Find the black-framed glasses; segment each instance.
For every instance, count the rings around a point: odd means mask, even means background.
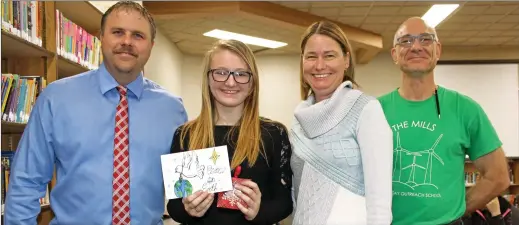
[[[397,39],[397,43],[396,44],[401,46],[404,47],[410,47],[414,44],[415,40],[419,40],[418,41],[421,46],[427,46],[431,45],[435,40],[436,42],[436,37],[434,34],[426,33],[422,33],[424,34],[416,35],[405,35]]]
[[[212,75],[212,77],[214,81],[219,82],[226,82],[229,78],[232,75],[236,83],[245,84],[250,82],[250,78],[252,77],[252,73],[248,71],[241,70],[235,71],[231,71],[224,69],[212,69],[207,72]]]

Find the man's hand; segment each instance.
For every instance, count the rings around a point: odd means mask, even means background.
[[[474,163],[481,175],[481,179],[477,181],[476,185],[473,188],[469,189],[466,198],[466,214],[470,214],[476,210],[484,208],[488,202],[495,198],[508,188],[510,180],[508,173],[508,166],[506,158],[502,148],[499,148],[494,151],[475,160]]]

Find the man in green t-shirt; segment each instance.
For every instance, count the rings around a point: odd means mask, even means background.
[[[433,71],[441,53],[441,45],[434,29],[426,25],[422,19],[414,17],[405,21],[395,34],[394,47],[391,52],[395,64],[399,66],[402,72],[402,82],[399,88],[379,98],[394,134],[393,183],[393,193],[392,208],[394,225],[418,225],[461,224],[459,220],[463,215],[484,207],[488,202],[507,188],[509,184],[509,179],[506,161],[499,137],[480,105],[470,98],[457,92],[435,84]],[[481,180],[465,194],[464,165],[465,155],[469,156],[481,173]]]

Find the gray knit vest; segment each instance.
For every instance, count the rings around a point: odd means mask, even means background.
[[[295,197],[297,198],[300,183],[304,164],[308,163],[318,170],[325,176],[354,193],[364,196],[364,179],[360,149],[356,137],[357,122],[363,109],[369,101],[375,98],[364,94],[361,91],[352,89],[352,83],[348,81],[342,83],[335,91],[330,98],[314,104],[313,95],[298,105],[295,111],[294,123],[291,129],[290,139],[293,146],[292,167],[294,174],[293,184]]]

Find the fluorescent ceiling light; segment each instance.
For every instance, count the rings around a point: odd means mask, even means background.
[[[457,8],[459,7],[459,4],[434,4],[422,17],[422,18],[427,24],[433,28],[437,26],[440,23],[448,16]]]
[[[269,48],[277,48],[282,47],[287,45],[287,43],[280,42],[261,38],[245,35],[226,31],[215,29],[214,30],[207,32],[202,35],[206,36],[225,40],[232,39],[237,40],[247,44],[255,45],[264,47]]]

